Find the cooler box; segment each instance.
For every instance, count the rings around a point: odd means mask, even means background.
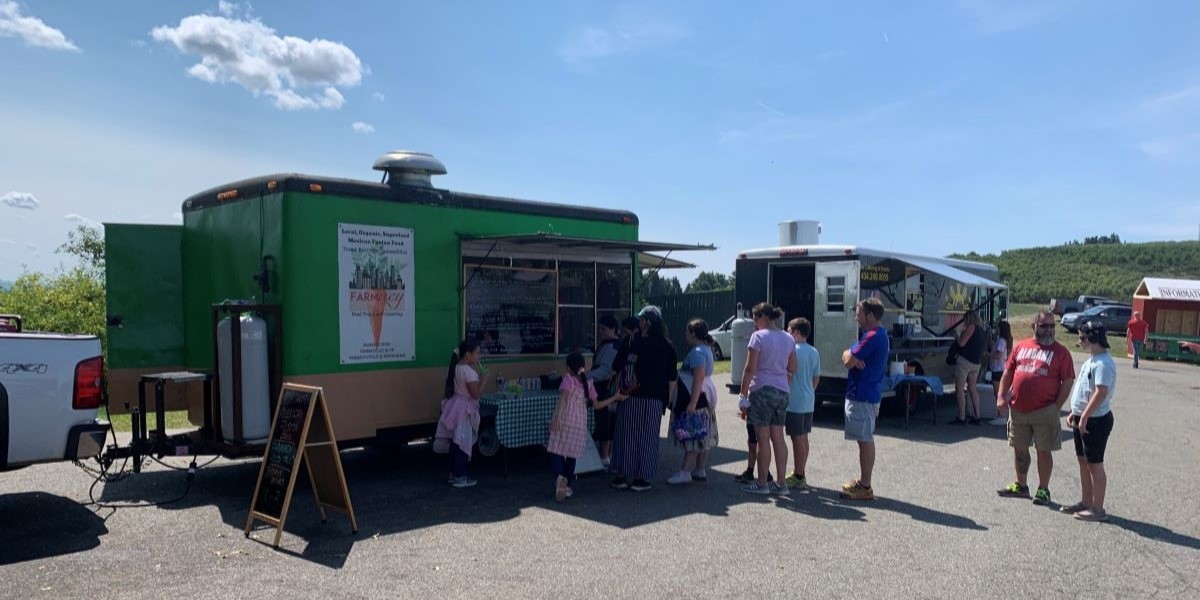
[[[997,416],[996,403],[994,388],[991,384],[977,384],[977,389],[980,400],[980,418],[988,419],[992,419]]]

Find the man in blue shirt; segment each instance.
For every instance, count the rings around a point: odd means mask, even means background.
[[[880,324],[884,315],[884,307],[878,298],[868,298],[859,302],[855,308],[855,317],[862,334],[857,343],[842,354],[842,362],[848,369],[845,397],[845,439],[857,441],[859,450],[860,478],[843,484],[841,497],[858,500],[874,500],[871,480],[876,454],[873,435],[881,401],[883,382],[889,350],[889,342],[886,330]]]

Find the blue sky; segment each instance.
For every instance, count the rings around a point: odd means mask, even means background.
[[[450,172],[434,180],[436,187],[528,199],[629,209],[640,214],[642,239],[717,244],[719,251],[681,256],[707,270],[730,273],[738,250],[776,245],[778,221],[809,218],[822,222],[822,239],[931,255],[1055,244],[1114,231],[1127,241],[1196,239],[1200,225],[1200,36],[1200,2],[1141,3],[1078,0],[734,3],[722,2],[263,2],[259,3],[128,1],[115,3],[0,1],[0,251],[0,279],[12,279],[24,269],[49,272],[65,259],[53,252],[78,221],[178,223],[182,198],[235,179],[283,171],[378,180],[370,165],[384,151],[403,148],[434,153]],[[695,271],[676,272],[686,283]]]

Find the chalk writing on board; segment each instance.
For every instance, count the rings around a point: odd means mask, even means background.
[[[258,512],[277,518],[281,515],[287,490],[297,459],[297,453],[303,426],[311,408],[312,393],[285,388],[272,435],[264,457],[266,465],[260,485],[256,506]]]
[[[554,321],[557,281],[555,273],[551,271],[479,267],[472,266],[465,269],[464,277],[469,279],[465,298],[467,335],[484,341],[484,352],[491,354],[546,354],[554,351]]]

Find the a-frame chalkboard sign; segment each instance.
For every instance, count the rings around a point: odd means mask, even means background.
[[[349,518],[353,533],[358,531],[327,407],[322,388],[285,383],[282,387],[245,528],[245,535],[249,536],[254,520],[261,520],[277,528],[273,546],[278,547],[301,462],[305,464],[323,524],[326,520],[325,509],[333,509],[346,514]]]

